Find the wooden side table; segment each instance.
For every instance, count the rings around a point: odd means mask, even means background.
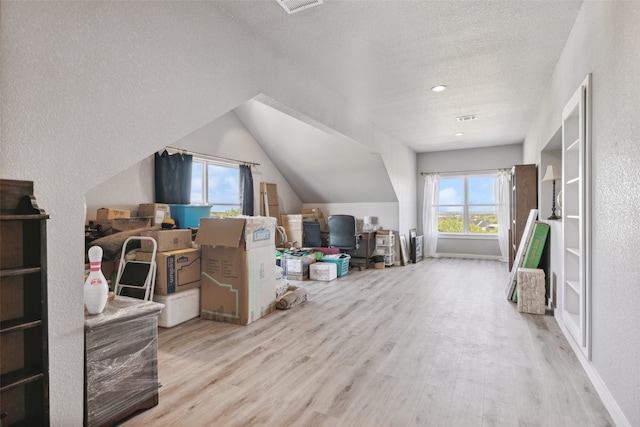
[[[158,316],[165,305],[159,303],[121,296],[117,296],[115,300],[109,302],[102,313],[97,315],[85,315],[85,426],[110,426],[141,410],[148,409],[158,404],[158,389],[160,385],[158,378],[157,350],[158,342]]]

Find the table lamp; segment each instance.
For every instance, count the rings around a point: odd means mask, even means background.
[[[370,231],[372,222],[371,221],[371,217],[369,216],[364,216],[363,219],[363,224],[362,231]]]
[[[542,181],[552,181],[553,185],[552,208],[552,215],[547,219],[551,220],[560,219],[560,217],[556,216],[556,204],[555,181],[561,178],[561,175],[556,165],[548,165],[544,176]]]

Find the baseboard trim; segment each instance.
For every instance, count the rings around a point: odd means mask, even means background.
[[[502,256],[491,255],[471,254],[449,253],[442,253],[438,252],[437,255],[438,258],[465,258],[474,259],[491,260],[502,261]]]
[[[616,426],[621,427],[631,427],[631,424],[626,417],[595,368],[592,363],[588,361],[578,346],[574,341],[569,332],[564,325],[561,318],[560,310],[555,310],[554,315],[556,321],[587,375],[613,420]]]

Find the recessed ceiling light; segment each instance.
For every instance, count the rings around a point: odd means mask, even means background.
[[[447,89],[447,86],[445,85],[437,85],[433,87],[430,89],[434,92],[441,92]]]
[[[461,132],[457,132],[459,133],[456,133],[453,135],[458,136],[462,136],[465,134]]]

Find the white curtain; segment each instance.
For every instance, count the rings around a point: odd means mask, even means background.
[[[494,188],[494,194],[497,207],[498,231],[498,238],[502,261],[507,263],[509,254],[509,244],[508,233],[510,226],[510,172],[508,169],[504,169],[497,172]]]
[[[439,173],[429,173],[424,175],[425,184],[424,186],[423,213],[424,255],[432,257],[438,257],[437,253],[438,229],[438,214],[439,192]]]

